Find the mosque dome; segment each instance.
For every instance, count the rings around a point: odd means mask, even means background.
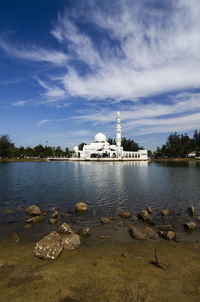
[[[106,141],[106,137],[103,133],[100,133],[96,134],[94,139],[95,143],[105,143]]]

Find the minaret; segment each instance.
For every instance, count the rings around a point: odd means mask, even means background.
[[[117,112],[116,117],[116,146],[120,148],[121,146],[121,132],[120,117],[120,112]]]

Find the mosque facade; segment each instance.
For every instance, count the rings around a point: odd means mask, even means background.
[[[121,133],[120,114],[121,113],[117,112],[116,117],[116,145],[112,145],[107,142],[106,137],[103,133],[99,133],[95,135],[94,140],[95,141],[91,143],[83,146],[83,150],[79,150],[78,146],[74,147],[74,154],[75,158],[78,158],[87,160],[93,158],[109,158],[116,159],[143,160],[148,160],[147,150],[138,150],[137,152],[131,151],[124,151],[122,146],[121,145]]]

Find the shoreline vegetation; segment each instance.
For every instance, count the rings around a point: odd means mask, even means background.
[[[18,158],[20,159],[12,158],[7,158],[1,159],[0,157],[0,162],[48,162],[48,158],[37,158],[39,159],[31,158]],[[148,160],[151,162],[169,162],[186,161],[196,161],[196,159],[194,158],[152,158]]]

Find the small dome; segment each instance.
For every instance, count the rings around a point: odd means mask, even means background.
[[[96,134],[94,139],[95,143],[105,143],[106,141],[106,137],[103,133],[100,133]]]

